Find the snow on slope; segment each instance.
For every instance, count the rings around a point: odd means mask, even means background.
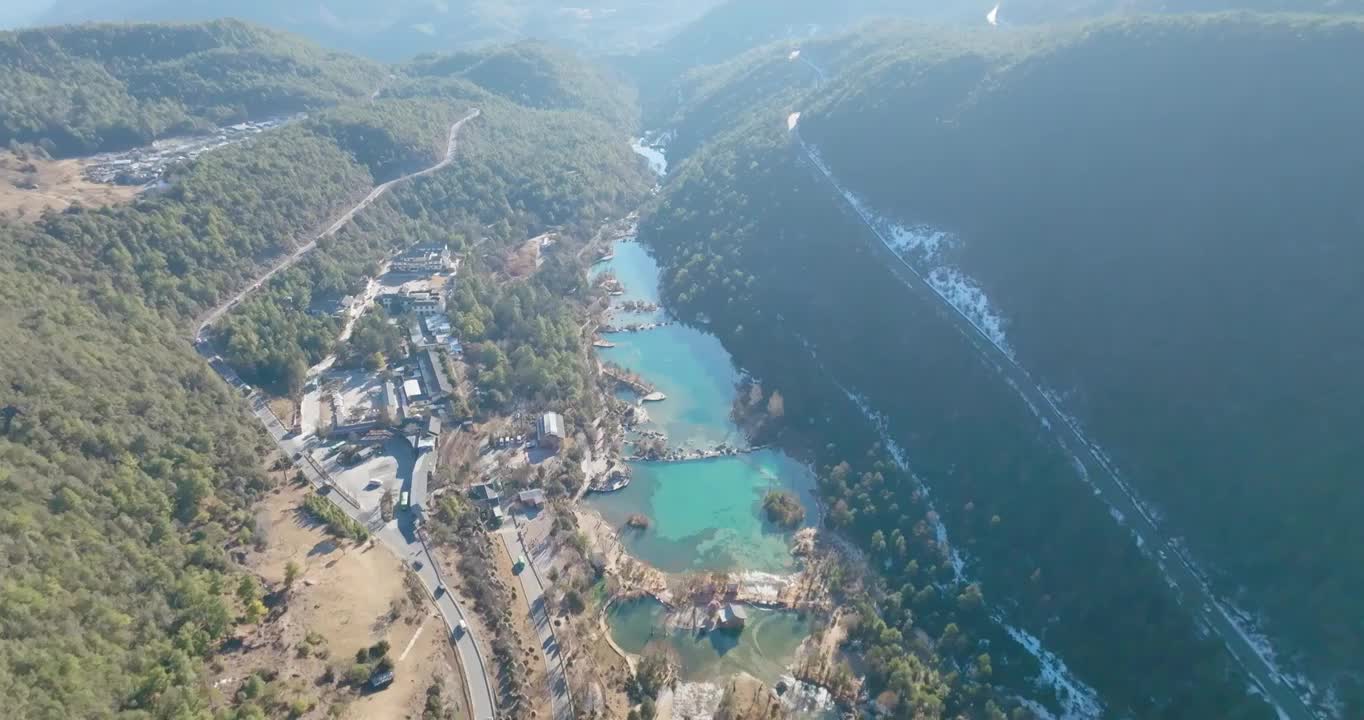
[[[930,228],[904,226],[879,214],[859,196],[841,184],[815,148],[809,145],[809,156],[817,168],[839,192],[849,204],[874,231],[883,244],[912,267],[930,287],[954,308],[983,335],[1011,359],[1015,356],[1004,331],[1004,319],[992,304],[979,283],[958,268],[943,260],[944,250],[959,242],[956,238],[942,231]],[[790,122],[790,129],[795,130],[795,124]]]

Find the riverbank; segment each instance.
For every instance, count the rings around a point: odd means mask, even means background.
[[[693,462],[725,457],[733,457],[760,452],[770,447],[763,445],[741,448],[722,445],[715,448],[705,449],[683,448],[670,449],[658,454],[634,454],[626,456],[627,461],[638,462],[665,462],[670,463]]]
[[[830,533],[816,527],[820,513],[812,469],[780,450],[766,445],[751,445],[733,417],[734,399],[744,377],[718,339],[703,329],[675,321],[661,302],[659,268],[642,244],[603,229],[587,252],[598,259],[588,270],[598,296],[583,327],[584,351],[596,357],[602,380],[598,387],[608,411],[593,422],[596,438],[586,495],[571,509],[592,561],[606,579],[606,594],[599,619],[613,637],[612,645],[633,663],[644,644],[660,640],[672,648],[682,687],[725,687],[738,673],[748,673],[773,686],[784,677],[806,677],[797,664],[797,650],[826,645],[809,643],[812,630],[835,612],[834,592],[861,587],[862,570]],[[791,529],[768,520],[762,500],[775,490],[789,494],[805,508],[805,522]],[[604,469],[618,462],[629,472],[610,481]]]

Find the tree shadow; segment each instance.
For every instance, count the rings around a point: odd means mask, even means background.
[[[313,557],[331,554],[339,549],[339,543],[335,540],[331,538],[326,538],[315,544],[308,552],[307,557]]]

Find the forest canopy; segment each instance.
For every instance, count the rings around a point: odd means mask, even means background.
[[[51,76],[69,66],[119,79],[119,96],[95,116],[48,113],[34,128],[76,140],[73,152],[100,146],[102,126],[141,128],[133,143],[165,130],[143,126],[152,98],[173,98],[193,124],[212,115],[188,101],[196,93],[291,98],[292,68],[311,62],[310,118],[206,154],[173,170],[167,191],[119,207],[49,213],[31,225],[0,221],[0,410],[0,467],[0,691],[7,716],[30,718],[117,717],[206,718],[212,716],[202,665],[234,628],[232,553],[255,540],[251,502],[270,487],[261,465],[268,447],[255,421],[186,340],[196,317],[240,288],[280,255],[290,252],[382,181],[432,164],[444,154],[451,124],[475,105],[446,94],[370,97],[385,73],[367,61],[331,57],[286,37],[226,21],[198,26],[100,26],[3,36],[11,51],[24,53],[41,38],[42,62],[0,58],[0,82],[23,82],[39,98]],[[588,113],[530,109],[475,87],[482,115],[466,127],[452,167],[395,188],[306,259],[239,306],[218,331],[220,346],[249,373],[287,377],[301,364],[335,348],[335,319],[306,315],[311,300],[332,291],[353,290],[390,252],[416,242],[445,242],[462,251],[487,237],[490,248],[521,240],[549,226],[583,229],[640,201],[649,178],[620,131]],[[554,313],[549,289],[529,288],[507,296],[541,323],[487,330],[489,341],[508,340],[515,371],[544,380],[547,394],[578,391],[545,361],[521,362],[520,344],[551,341],[564,348],[573,325]],[[381,355],[395,346],[382,320],[360,326],[353,347]],[[260,63],[238,73],[236,47],[267,43]],[[133,95],[126,88],[144,86],[163,94]],[[139,32],[170,41],[131,40]],[[497,313],[506,304],[483,295]],[[81,88],[100,86],[75,75]],[[253,89],[254,78],[276,84]],[[130,42],[142,49],[125,59]]]
[[[92,25],[54,27],[0,33],[0,98],[0,145],[15,141],[42,145],[53,155],[72,155],[139,146],[166,135],[190,133],[245,120],[314,110],[367,96],[377,88],[385,73],[379,64],[323,50],[295,37],[230,19],[194,24]]]

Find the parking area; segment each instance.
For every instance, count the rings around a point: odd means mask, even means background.
[[[335,422],[339,425],[345,425],[361,422],[381,412],[383,403],[383,383],[377,375],[371,372],[358,370],[336,370],[325,373],[321,378],[322,399],[325,403],[329,395],[332,399],[332,407],[335,412]]]
[[[399,474],[401,464],[399,458],[390,453],[388,448],[379,448],[374,456],[358,464],[347,467],[339,463],[329,464],[327,468],[337,486],[343,491],[358,501],[361,510],[367,512],[379,507],[382,496],[386,490],[391,490],[396,498],[401,491],[402,484]]]

